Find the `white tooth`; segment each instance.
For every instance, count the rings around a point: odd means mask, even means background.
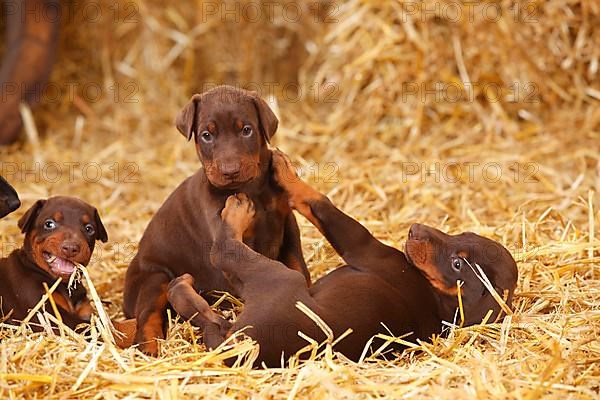
[[[57,257],[53,255],[48,259],[49,264],[50,263],[51,263],[55,261]]]

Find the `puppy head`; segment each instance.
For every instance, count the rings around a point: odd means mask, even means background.
[[[14,189],[1,175],[0,177],[0,218],[2,218],[19,208],[21,204],[16,191]]]
[[[88,204],[74,197],[57,196],[44,200],[38,200],[25,214],[19,221],[18,225],[25,234],[25,249],[32,260],[37,266],[53,276],[68,280],[70,276],[76,269],[75,262],[84,265],[88,264],[94,249],[96,239],[106,243],[108,239],[106,230],[96,209]]]
[[[410,228],[406,248],[406,253],[411,263],[419,269],[429,281],[433,288],[440,294],[444,320],[452,321],[458,304],[457,291],[457,280],[462,282],[461,293],[465,317],[465,324],[469,325],[481,322],[489,310],[493,311],[492,319],[499,315],[501,308],[478,276],[476,264],[480,266],[497,293],[501,296],[508,290],[507,304],[510,308],[518,274],[516,263],[508,250],[498,243],[470,232],[453,235],[448,235],[434,228],[414,223]]]
[[[231,190],[238,189],[266,172],[270,158],[270,154],[267,144],[277,130],[278,120],[265,101],[255,93],[227,86],[219,86],[200,95],[195,94],[178,115],[176,119],[177,130],[189,140],[194,137],[197,153],[204,167],[208,178],[212,185],[218,188]]]

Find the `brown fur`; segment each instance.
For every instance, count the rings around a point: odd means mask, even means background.
[[[285,194],[272,179],[271,166],[272,155],[267,145],[277,128],[277,119],[266,103],[254,93],[222,85],[201,95],[194,95],[176,118],[177,129],[189,140],[194,139],[198,156],[204,167],[183,182],[169,197],[150,222],[140,242],[138,253],[127,270],[124,295],[124,310],[127,317],[137,319],[137,334],[135,341],[145,353],[156,354],[158,349],[153,340],[164,337],[164,320],[167,306],[155,300],[166,294],[166,285],[175,277],[188,273],[195,277],[195,291],[222,290],[237,293],[220,271],[212,265],[209,255],[212,245],[222,225],[220,213],[228,196],[242,191],[252,198],[258,210],[251,227],[243,237],[244,242],[259,253],[282,262],[302,274],[307,283],[310,279],[301,251],[299,230]],[[152,322],[152,330],[145,327]]]
[[[56,10],[60,8],[60,0],[22,0],[9,2],[12,12],[6,22],[5,50],[0,71],[0,85],[3,89],[3,100],[0,105],[0,145],[11,143],[16,139],[23,123],[19,111],[19,104],[23,102],[33,108],[40,100],[41,96],[40,90],[44,88],[50,75],[55,58],[60,22],[59,18],[51,17],[40,14],[42,10]]]
[[[96,209],[76,198],[59,196],[36,202],[19,221],[19,226],[26,235],[23,248],[13,251],[7,258],[0,259],[0,273],[3,278],[0,282],[0,293],[3,316],[7,317],[8,323],[17,323],[26,317],[30,309],[36,305],[45,293],[43,282],[50,286],[59,278],[63,280],[52,295],[64,323],[73,329],[79,324],[89,322],[91,314],[91,307],[84,288],[81,284],[69,294],[67,287],[68,276],[60,276],[55,274],[42,255],[46,252],[83,265],[88,265],[94,249],[96,240],[107,241],[107,234]],[[54,220],[56,227],[48,230],[44,223],[50,219]],[[87,223],[94,227],[94,234],[85,231]]]
[[[308,344],[296,334],[300,331],[318,341],[324,340],[325,336],[315,323],[296,307],[296,302],[302,302],[324,320],[337,336],[352,328],[353,333],[338,343],[334,348],[354,360],[358,359],[367,341],[378,333],[407,334],[406,340],[427,339],[441,332],[443,320],[453,322],[457,298],[438,291],[427,278],[433,275],[450,289],[452,280],[446,269],[446,258],[458,252],[483,246],[494,250],[500,257],[490,258],[489,253],[473,252],[471,262],[481,264],[489,278],[502,290],[514,291],[517,275],[516,264],[508,252],[497,243],[473,234],[450,236],[428,227],[413,225],[409,242],[417,240],[430,240],[430,235],[437,235],[425,253],[413,254],[419,261],[413,264],[403,252],[383,244],[376,239],[360,224],[340,211],[323,195],[318,196],[295,176],[284,156],[278,153],[274,157],[277,180],[288,193],[298,210],[311,210],[307,217],[315,219],[326,237],[348,265],[336,269],[317,281],[309,289],[297,272],[284,268],[282,264],[258,254],[238,240],[254,214],[254,208],[250,199],[242,194],[230,197],[222,214],[224,224],[212,252],[213,261],[227,274],[231,283],[240,293],[245,302],[244,309],[227,333],[219,335],[210,331],[213,347],[220,344],[230,333],[245,327],[250,327],[245,332],[260,344],[258,363],[263,362],[270,366],[279,366],[282,354],[289,357]],[[466,280],[463,286],[463,300],[468,323],[479,323],[489,308],[499,315],[500,309],[486,292],[481,291],[476,277],[465,273],[461,278]],[[169,298],[175,309],[186,308],[200,297],[192,289],[193,277],[184,275],[170,283]],[[421,274],[424,262],[437,273]],[[209,326],[203,321],[199,321],[206,334]]]
[[[489,293],[474,271],[477,263],[493,285],[497,293],[501,296],[508,290],[507,304],[510,308],[518,276],[517,266],[511,254],[500,244],[490,239],[468,232],[461,233],[457,235],[448,235],[434,228],[419,224],[413,224],[410,229],[406,246],[406,253],[411,263],[429,279],[444,315],[450,315],[458,307],[457,294],[458,290],[457,281],[462,282],[461,293],[465,314],[465,325],[477,324],[489,310],[493,311],[492,320],[501,315],[501,308]],[[455,269],[452,264],[458,260],[459,269]]]
[[[450,287],[444,284],[443,279],[438,268],[433,261],[436,250],[432,243],[421,243],[409,240],[406,244],[406,252],[410,254],[413,264],[419,268],[429,281],[432,286],[441,292],[455,297],[457,293],[457,289],[456,285]]]

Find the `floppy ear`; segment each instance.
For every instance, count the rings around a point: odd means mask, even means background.
[[[106,230],[102,222],[98,212],[97,209],[94,209],[94,217],[97,229],[96,238],[96,240],[99,240],[105,243],[108,241],[108,235]]]
[[[178,114],[175,121],[175,124],[180,133],[189,141],[192,137],[195,129],[196,129],[196,117],[197,113],[200,103],[201,95],[197,94],[194,94],[189,101]]]
[[[18,222],[18,226],[21,230],[22,233],[27,233],[31,231],[40,212],[46,203],[47,201],[42,199],[35,202],[33,206],[24,214]]]
[[[254,92],[252,92],[253,101],[259,117],[260,128],[264,137],[267,142],[270,142],[270,140],[276,132],[278,125],[278,120],[266,101],[261,98]]]

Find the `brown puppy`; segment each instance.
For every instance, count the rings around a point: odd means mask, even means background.
[[[0,219],[4,217],[19,208],[21,204],[16,191],[1,175],[0,178]]]
[[[245,193],[251,198],[257,209],[255,218],[243,238],[243,242],[259,253],[276,260],[299,272],[306,282],[310,280],[301,251],[299,230],[285,194],[275,183],[270,172],[272,155],[267,145],[277,128],[278,120],[265,102],[254,93],[225,86],[220,86],[201,95],[195,95],[177,116],[176,123],[178,129],[188,140],[194,137],[197,153],[204,167],[183,182],[169,197],[150,222],[140,242],[139,250],[127,270],[124,295],[124,313],[129,318],[136,317],[138,327],[135,341],[144,352],[155,355],[158,351],[156,338],[164,338],[164,324],[167,305],[167,285],[172,279],[187,272],[195,277],[195,291],[222,290],[237,293],[220,271],[213,266],[208,256],[222,224],[220,214],[229,195],[239,192]],[[198,300],[208,311],[207,321],[214,321],[207,303],[200,297]]]
[[[0,259],[0,274],[4,277],[0,281],[0,290],[2,319],[12,323],[17,323],[26,317],[30,309],[36,305],[45,293],[43,282],[50,286],[59,278],[63,279],[53,294],[53,298],[60,312],[64,323],[74,329],[78,324],[89,322],[91,309],[85,288],[80,284],[69,294],[67,285],[70,277],[76,268],[75,263],[87,265],[93,252],[96,240],[108,241],[107,233],[95,208],[76,198],[59,196],[43,200],[38,200],[19,221],[18,225],[25,234],[24,247],[14,251],[6,258]]]
[[[496,242],[471,232],[466,232],[456,235],[448,235],[436,229],[420,224],[413,224],[409,231],[405,249],[409,261],[423,273],[432,285],[441,316],[447,321],[453,321],[449,317],[456,314],[458,303],[458,292],[457,281],[461,281],[461,295],[465,314],[463,324],[467,326],[479,323],[489,310],[492,310],[491,321],[495,320],[501,313],[500,306],[483,284],[477,265],[481,268],[500,297],[506,297],[506,303],[510,308],[518,275],[516,264],[508,250]]]
[[[245,302],[244,310],[225,336],[216,328],[219,322],[192,319],[192,323],[201,325],[205,331],[205,344],[215,348],[232,332],[250,326],[245,332],[260,344],[259,361],[269,366],[279,366],[282,354],[289,357],[308,343],[296,334],[300,331],[321,342],[326,337],[312,320],[296,307],[296,302],[302,302],[323,319],[338,337],[350,327],[354,332],[336,344],[335,348],[355,361],[359,358],[367,341],[378,333],[409,334],[407,340],[426,339],[442,330],[442,321],[455,321],[456,280],[464,280],[462,295],[467,323],[479,323],[490,309],[497,317],[500,308],[476,277],[467,271],[466,262],[481,266],[501,295],[505,289],[510,293],[509,302],[516,284],[517,274],[516,264],[506,249],[497,243],[471,233],[453,236],[419,225],[413,225],[408,243],[409,253],[416,261],[413,265],[403,253],[376,240],[363,226],[340,211],[323,195],[315,191],[298,178],[281,154],[275,154],[277,180],[289,194],[293,206],[318,227],[348,265],[336,269],[308,288],[299,273],[285,268],[281,263],[257,254],[240,240],[253,218],[254,208],[251,201],[243,194],[230,197],[222,214],[224,223],[211,255],[233,286],[237,288]],[[185,275],[170,283],[169,300],[180,315],[189,318],[206,310],[196,307],[197,295],[192,288],[193,277]]]

